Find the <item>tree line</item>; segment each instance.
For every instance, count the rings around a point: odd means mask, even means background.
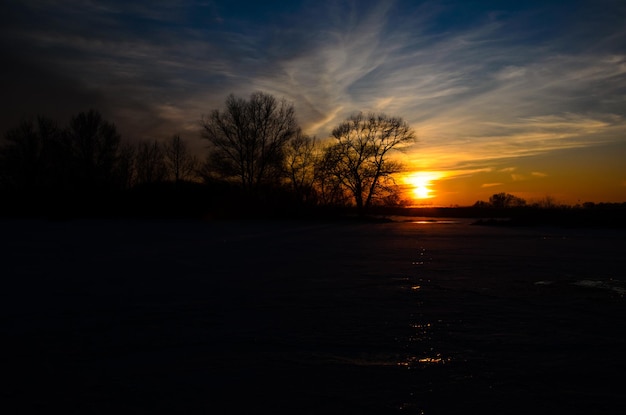
[[[194,176],[197,163],[196,157],[190,154],[184,141],[177,134],[164,143],[146,141],[137,143],[123,142],[114,124],[104,120],[99,112],[91,110],[74,116],[66,127],[59,127],[56,122],[43,116],[22,122],[18,127],[8,131],[5,136],[5,143],[0,149],[0,183],[3,190],[41,191],[46,190],[87,192],[128,189],[138,184],[170,180],[177,182]]]
[[[550,210],[565,209],[599,209],[603,210],[610,209],[622,209],[626,207],[626,203],[614,203],[602,202],[598,203],[590,202],[585,202],[581,204],[569,205],[560,203],[553,197],[548,195],[538,200],[532,202],[528,202],[522,198],[506,192],[502,192],[491,195],[488,201],[478,201],[472,206],[475,208],[510,209],[546,209]]]
[[[228,96],[223,108],[214,110],[200,119],[201,137],[207,150],[203,158],[191,152],[187,143],[176,133],[165,141],[138,141],[123,140],[114,124],[104,119],[98,111],[92,110],[74,115],[65,127],[44,116],[25,121],[5,134],[0,149],[0,189],[4,194],[22,198],[36,196],[76,199],[86,195],[108,197],[152,187],[193,188],[214,206],[238,203],[259,205],[276,203],[303,206],[354,206],[361,213],[373,205],[393,203],[399,201],[398,190],[392,176],[404,168],[390,156],[393,151],[401,150],[415,141],[415,133],[402,118],[378,114],[355,113],[334,128],[329,141],[323,142],[304,133],[298,123],[293,105],[264,92],[255,92],[247,98]]]

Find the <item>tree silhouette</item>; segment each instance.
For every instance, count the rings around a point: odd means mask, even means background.
[[[29,120],[22,122],[18,127],[5,132],[5,143],[0,149],[0,186],[6,189],[23,190],[31,191],[47,189],[58,184],[62,179],[63,168],[67,168],[67,164],[56,163],[61,155],[63,142],[61,131],[55,122],[40,115],[36,120]]]
[[[401,171],[401,165],[397,162],[389,159],[390,151],[401,148],[415,141],[415,134],[406,122],[402,118],[396,117],[390,117],[384,114],[368,114],[358,113],[351,116],[333,130],[332,134],[336,141],[325,149],[323,157],[326,174],[332,175],[352,196],[359,212],[371,205],[374,198],[380,194],[391,174]]]
[[[511,194],[502,192],[492,195],[489,199],[489,203],[491,207],[500,208],[521,207],[526,206],[526,201],[523,199],[515,196]]]
[[[73,175],[79,187],[85,190],[92,190],[112,187],[112,184],[117,182],[115,175],[117,171],[118,153],[121,138],[114,124],[110,123],[103,119],[100,113],[94,110],[82,112],[71,119],[67,131],[67,138],[72,151],[75,171]]]
[[[177,194],[203,198],[193,183],[172,187],[167,181],[184,182],[197,175],[215,196],[213,205],[236,206],[257,202],[269,212],[280,206],[323,204],[348,207],[351,199],[361,211],[375,200],[382,200],[391,174],[400,170],[400,165],[388,158],[389,152],[410,142],[415,135],[401,119],[378,115],[355,114],[333,130],[334,144],[319,150],[316,138],[303,134],[296,121],[293,106],[268,94],[258,92],[245,99],[228,96],[224,110],[216,110],[202,120],[203,138],[209,141],[210,149],[206,162],[199,169],[197,161],[179,135],[174,135],[164,144],[154,141],[134,143],[123,142],[114,124],[107,121],[95,109],[73,116],[66,128],[58,128],[55,122],[43,117],[28,121],[7,132],[0,147],[0,187],[4,194],[14,196],[11,209],[19,211],[29,198],[24,196],[37,195],[40,201],[55,201],[58,212],[107,212],[109,208],[118,210],[128,202],[152,207],[152,200],[165,199],[169,189],[176,189]]]
[[[299,131],[293,106],[284,100],[278,101],[271,95],[256,91],[247,100],[230,95],[226,101],[226,105],[223,111],[215,110],[201,120],[203,130],[202,137],[210,142],[210,159],[218,173],[227,178],[236,178],[247,191],[253,190],[264,184],[276,184],[283,173],[285,146]]]
[[[319,201],[322,205],[342,206],[346,206],[350,204],[350,197],[345,186],[343,185],[341,175],[336,173],[338,153],[328,146],[322,150],[321,154],[317,159],[315,165],[315,187]]]
[[[187,180],[194,174],[198,166],[198,162],[196,157],[190,154],[185,143],[178,134],[172,136],[170,140],[164,145],[164,151],[165,163],[171,178],[175,181],[173,182],[178,183],[182,180]]]
[[[136,156],[136,166],[137,184],[149,184],[161,182],[165,180],[167,175],[167,171],[165,163],[164,154],[160,144],[155,140],[151,142],[147,141],[139,143]]]
[[[313,195],[313,188],[315,180],[315,166],[317,161],[316,146],[317,139],[304,134],[300,132],[287,144],[285,151],[285,165],[287,180],[291,189],[300,200],[302,202],[306,202],[310,201]]]
[[[124,142],[120,145],[117,169],[117,176],[119,181],[117,187],[124,190],[127,190],[132,188],[136,181],[137,147],[129,142]]]

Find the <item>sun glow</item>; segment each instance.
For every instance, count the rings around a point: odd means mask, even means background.
[[[415,199],[427,199],[435,197],[432,187],[432,182],[442,177],[442,174],[437,172],[418,172],[406,176],[405,181],[406,184],[412,187],[411,191],[412,195]]]

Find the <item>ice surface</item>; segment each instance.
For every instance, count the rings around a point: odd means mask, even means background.
[[[4,375],[11,383],[2,391],[5,405],[20,405],[22,412],[109,413],[350,413],[363,414],[412,413],[439,414],[478,413],[626,413],[622,387],[610,379],[620,378],[626,368],[626,324],[623,292],[626,264],[623,230],[476,227],[464,222],[428,224],[406,222],[364,223],[138,221],[84,221],[2,221],[2,328],[6,346]]]

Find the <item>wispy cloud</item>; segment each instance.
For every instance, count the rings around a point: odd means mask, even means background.
[[[502,183],[485,183],[481,185],[481,188],[489,188],[498,186],[502,186],[504,184]]]
[[[569,18],[570,26],[550,33],[534,23],[531,30],[523,30],[538,17],[536,13],[493,13],[483,10],[459,27],[445,24],[448,10],[442,3],[386,2],[306,2],[264,20],[228,9],[225,2],[147,3],[33,1],[26,5],[14,5],[2,45],[4,49],[29,50],[37,57],[29,61],[51,80],[66,79],[78,93],[89,92],[129,134],[138,136],[165,135],[182,130],[193,136],[202,114],[221,106],[227,94],[245,95],[260,89],[292,101],[305,131],[324,139],[337,123],[354,111],[381,111],[404,117],[417,131],[419,142],[407,158],[417,166],[461,173],[489,168],[506,169],[511,160],[569,148],[580,148],[620,140],[626,135],[626,29],[615,19],[594,31],[582,13]],[[12,82],[27,88],[29,80],[14,73]],[[40,102],[54,106],[54,98],[41,97]]]

